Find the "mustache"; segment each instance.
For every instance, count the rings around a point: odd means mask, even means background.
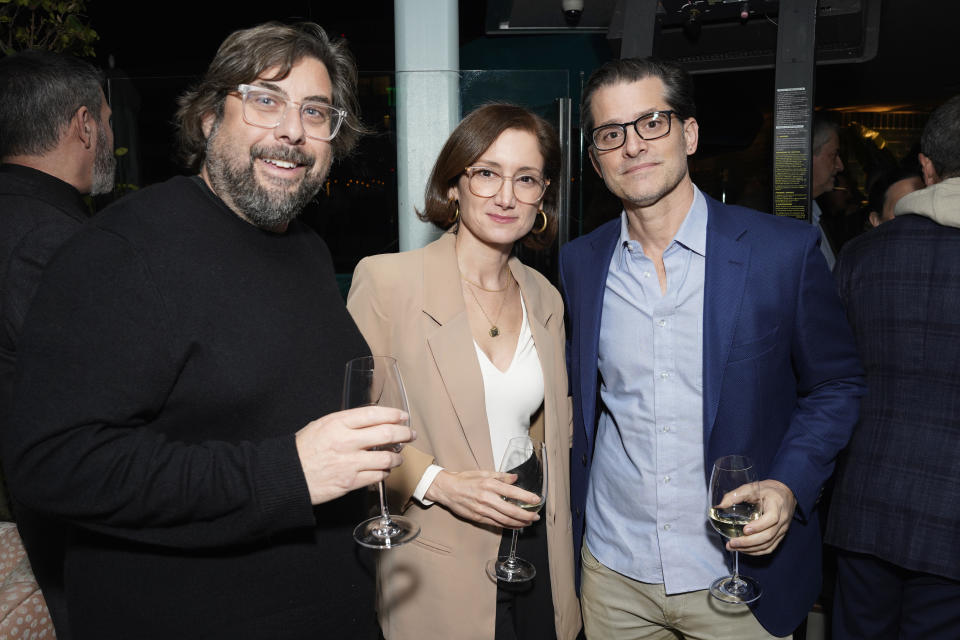
[[[315,164],[316,160],[314,156],[306,154],[302,150],[294,148],[281,146],[275,147],[269,147],[261,145],[256,145],[251,148],[250,154],[252,160],[267,158],[295,163],[310,168]]]

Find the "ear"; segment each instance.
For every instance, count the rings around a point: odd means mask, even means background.
[[[939,176],[933,165],[932,161],[922,153],[918,153],[918,157],[922,171],[923,180],[926,186],[930,186],[939,182],[941,182]]]
[[[682,130],[686,153],[688,156],[693,155],[696,151],[698,146],[699,132],[699,125],[695,118],[691,117],[684,121]]]
[[[881,224],[880,215],[875,211],[870,211],[868,215],[868,220],[871,226],[875,228]]]
[[[449,203],[459,199],[459,189],[456,184],[448,189],[447,199]]]
[[[201,127],[205,138],[209,138],[211,132],[216,119],[216,115],[213,111],[209,111],[202,116],[201,121]]]
[[[71,120],[70,131],[78,138],[85,148],[90,148],[93,144],[93,136],[96,125],[90,112],[86,106],[80,106],[77,110]]]

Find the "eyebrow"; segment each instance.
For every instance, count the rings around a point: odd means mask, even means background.
[[[662,108],[656,108],[648,110],[641,110],[635,113],[632,119],[626,122],[631,122],[641,117],[658,112],[662,112],[671,110],[669,106]],[[623,122],[615,119],[611,119],[598,124],[593,128],[597,128],[613,124],[623,124]]]
[[[493,161],[489,161],[481,159],[477,160],[469,166],[474,167],[482,166],[503,170],[502,164]],[[543,170],[536,167],[526,166],[518,167],[517,171],[535,171],[542,174]]]
[[[289,94],[278,85],[269,81],[257,80],[254,82],[256,86],[264,88],[282,95],[289,100]],[[297,102],[317,102],[331,104],[329,97],[321,95],[310,95]]]

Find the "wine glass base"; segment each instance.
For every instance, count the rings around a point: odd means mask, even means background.
[[[710,594],[715,598],[725,603],[732,604],[748,604],[757,600],[761,595],[761,587],[755,579],[740,575],[735,582],[734,576],[725,576],[717,579],[710,585]]]
[[[536,570],[533,564],[527,561],[517,557],[513,562],[509,562],[509,556],[499,556],[497,559],[488,561],[485,568],[488,576],[495,581],[501,581],[511,583],[516,583],[528,581],[534,578],[536,574]]]
[[[420,527],[410,519],[400,516],[389,516],[387,522],[379,515],[360,523],[354,530],[353,535],[355,541],[362,546],[374,549],[390,549],[414,540],[420,534]]]

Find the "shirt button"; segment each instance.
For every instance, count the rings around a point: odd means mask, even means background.
[[[671,477],[669,476],[665,476],[664,479],[664,483],[669,483],[671,479]]]
[[[585,453],[582,456],[581,461],[583,466],[586,466],[588,461],[587,456]]]
[[[651,275],[649,271],[646,271],[642,274],[644,278],[650,278]]]
[[[661,327],[663,327],[666,325],[666,321],[664,319],[660,319],[657,324]]]
[[[659,376],[663,379],[665,379],[669,377],[669,372],[661,372]]]
[[[666,425],[661,428],[661,431],[665,433],[670,432],[671,428],[669,425]]]
[[[668,523],[663,526],[663,529],[666,531],[670,531],[671,527],[672,526]]]

